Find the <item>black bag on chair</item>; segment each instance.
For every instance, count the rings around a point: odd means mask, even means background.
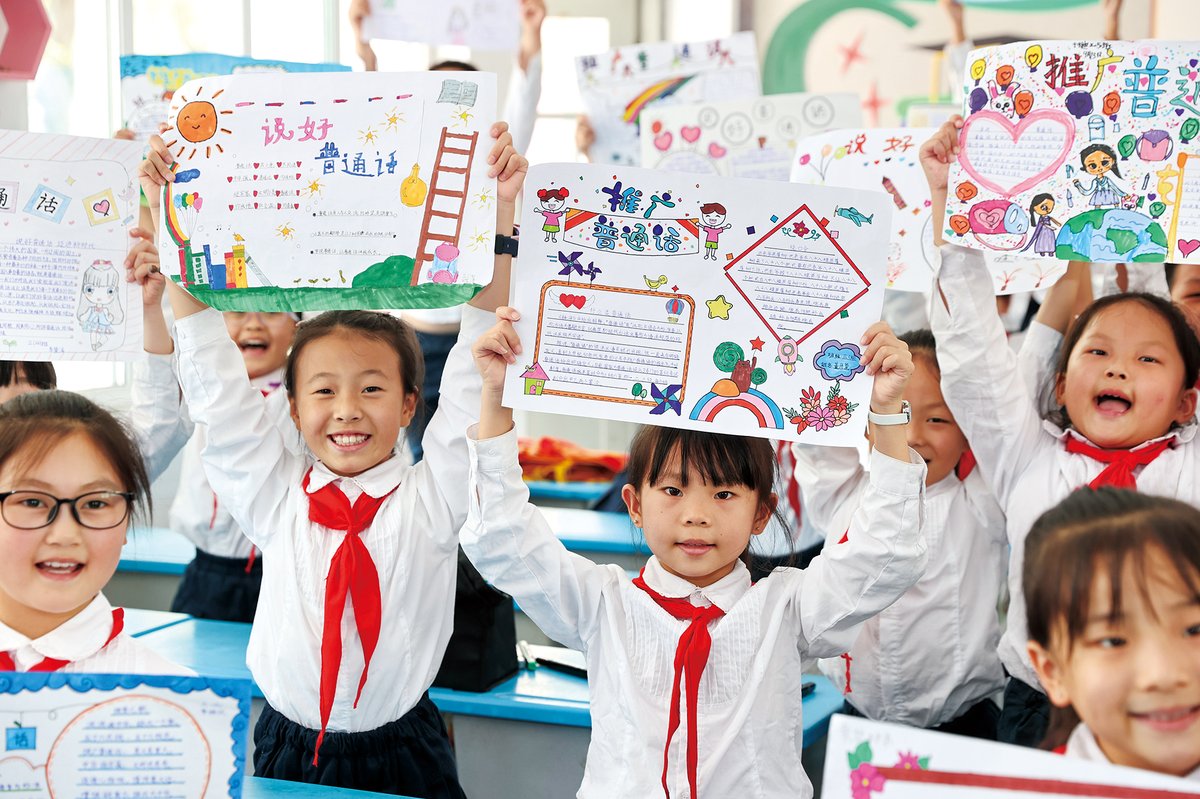
[[[484,692],[516,674],[517,668],[514,604],[510,596],[488,585],[460,548],[458,552],[458,568],[453,630],[441,667],[433,682],[433,686],[463,691]]]

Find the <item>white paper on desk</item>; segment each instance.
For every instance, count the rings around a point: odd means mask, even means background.
[[[646,109],[653,106],[690,104],[761,96],[761,85],[754,34],[741,31],[723,39],[700,42],[678,43],[665,42],[624,46],[596,55],[576,57],[576,69],[583,102],[596,138],[590,151],[594,163],[630,165],[638,163],[640,147],[638,139],[639,124]]]
[[[127,229],[138,221],[139,205],[136,172],[144,146],[136,142],[0,130],[0,360],[131,360],[143,354],[140,288],[125,281],[123,262],[131,242]]]
[[[506,375],[505,404],[516,408],[844,446],[860,441],[872,387],[859,360],[861,335],[880,315],[892,200],[879,192],[700,176],[605,165],[549,164],[532,167],[527,183],[520,262],[514,272],[514,304],[524,314],[517,327],[526,355]],[[723,206],[725,214],[704,210],[709,203]]]
[[[375,38],[427,43],[433,45],[459,45],[481,50],[514,50],[518,48],[520,12],[518,0],[473,0],[469,3],[461,2],[431,3],[414,0],[372,0],[370,14],[363,20],[362,35],[365,40]]]
[[[1119,794],[1134,799],[1200,797],[1195,783],[1146,771],[1081,760],[1039,750],[840,715],[832,716],[827,740],[822,792],[824,799],[1018,799],[1116,796],[1111,786],[1128,786],[1145,792]]]
[[[184,796],[193,799],[240,798],[244,776],[250,704],[250,681],[168,676],[12,672],[0,674],[0,724],[4,731],[4,750],[0,754],[0,792],[40,798],[120,797],[124,799],[152,799],[165,796]]]
[[[972,51],[967,58],[960,153],[949,174],[947,237],[970,248],[1019,253],[1032,259],[1123,262],[1200,261],[1200,97],[1196,96],[1198,42],[1140,41],[1031,41]]]
[[[204,302],[220,310],[292,311],[334,309],[447,307],[462,303],[491,280],[497,182],[487,174],[495,107],[495,76],[487,72],[254,74],[207,78],[186,83],[174,96],[166,142],[177,160],[176,181],[164,186],[161,245],[165,272]]]
[[[700,174],[785,181],[789,179],[793,155],[797,142],[805,137],[833,129],[860,126],[862,121],[859,97],[849,92],[826,94],[794,93],[689,105],[651,105],[642,113],[640,123],[641,165],[645,167]]]

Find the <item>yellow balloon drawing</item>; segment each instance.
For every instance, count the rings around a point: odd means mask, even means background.
[[[1028,47],[1025,53],[1025,60],[1031,69],[1036,69],[1041,62],[1043,57],[1043,50],[1041,46],[1036,44]]]
[[[417,207],[424,203],[428,189],[426,182],[419,177],[419,164],[414,164],[409,176],[402,181],[400,189],[400,199],[403,204],[410,207]]]
[[[972,63],[970,73],[972,78],[978,83],[984,75],[986,71],[986,64],[984,59],[978,59]]]

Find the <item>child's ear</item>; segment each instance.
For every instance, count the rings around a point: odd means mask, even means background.
[[[778,495],[772,492],[765,500],[759,504],[752,529],[752,534],[757,535],[762,533],[768,525],[776,509],[778,502]]]
[[[631,520],[636,527],[641,528],[642,526],[640,497],[637,491],[633,485],[626,483],[621,490],[621,496],[628,510]]]
[[[415,415],[418,396],[417,392],[410,392],[405,395],[402,406],[401,427],[408,427],[411,423]]]
[[[289,407],[289,413],[297,430],[301,430],[296,400],[294,396],[289,395],[288,399]]]
[[[1056,375],[1055,380],[1055,401],[1058,406],[1063,407],[1065,406],[1065,375],[1061,373]]]
[[[1174,419],[1176,423],[1181,425],[1185,424],[1195,415],[1197,407],[1197,390],[1193,388],[1189,388],[1182,393],[1178,409]]]
[[[1031,640],[1027,642],[1028,655],[1048,698],[1055,706],[1066,707],[1071,705],[1070,694],[1065,684],[1064,677],[1064,664],[1060,663],[1054,654],[1036,642]]]

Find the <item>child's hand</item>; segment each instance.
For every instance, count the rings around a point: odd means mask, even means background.
[[[496,308],[497,324],[478,339],[472,347],[472,353],[478,370],[483,380],[484,391],[497,395],[502,394],[506,367],[517,362],[516,356],[522,353],[521,343],[512,324],[520,319],[520,313],[508,306]]]
[[[577,124],[575,136],[576,147],[579,153],[583,155],[590,161],[590,149],[594,144],[596,139],[594,128],[591,126],[589,118],[585,115],[580,115],[577,119]]]
[[[124,263],[127,281],[141,284],[143,306],[150,308],[161,308],[161,301],[165,286],[165,278],[161,272],[159,256],[152,233],[141,228],[135,228],[129,231],[131,237],[137,241],[129,250]]]
[[[920,147],[919,158],[932,193],[936,196],[939,192],[945,193],[947,189],[949,166],[956,158],[959,152],[959,132],[963,125],[962,116],[954,115],[938,129],[936,133]]]
[[[363,60],[365,71],[377,71],[377,60],[376,55],[369,43],[362,36],[362,21],[370,12],[370,5],[368,0],[351,0],[348,13],[350,24],[355,37],[356,54]]]
[[[1101,0],[1101,7],[1104,18],[1105,29],[1104,32],[1105,38],[1111,41],[1120,39],[1119,26],[1119,18],[1123,0]]]
[[[161,204],[161,188],[168,182],[174,182],[175,178],[171,166],[174,162],[174,158],[162,138],[156,134],[150,137],[146,159],[141,162],[138,172],[142,190],[146,197],[151,211],[156,214]]]
[[[514,202],[522,187],[529,165],[528,161],[514,149],[507,122],[496,122],[491,129],[491,134],[496,140],[488,157],[488,162],[491,166],[488,173],[488,177],[496,177],[498,181],[497,190],[498,198],[503,201]]]
[[[869,327],[862,339],[865,350],[861,360],[866,366],[866,374],[875,376],[870,409],[878,413],[889,413],[898,412],[905,388],[914,371],[913,359],[907,344],[898,339],[886,322],[880,321]]]
[[[544,0],[521,0],[519,13],[521,22],[520,45],[518,53],[518,62],[522,70],[527,70],[529,63],[541,50],[541,28],[546,15],[546,9]]]

